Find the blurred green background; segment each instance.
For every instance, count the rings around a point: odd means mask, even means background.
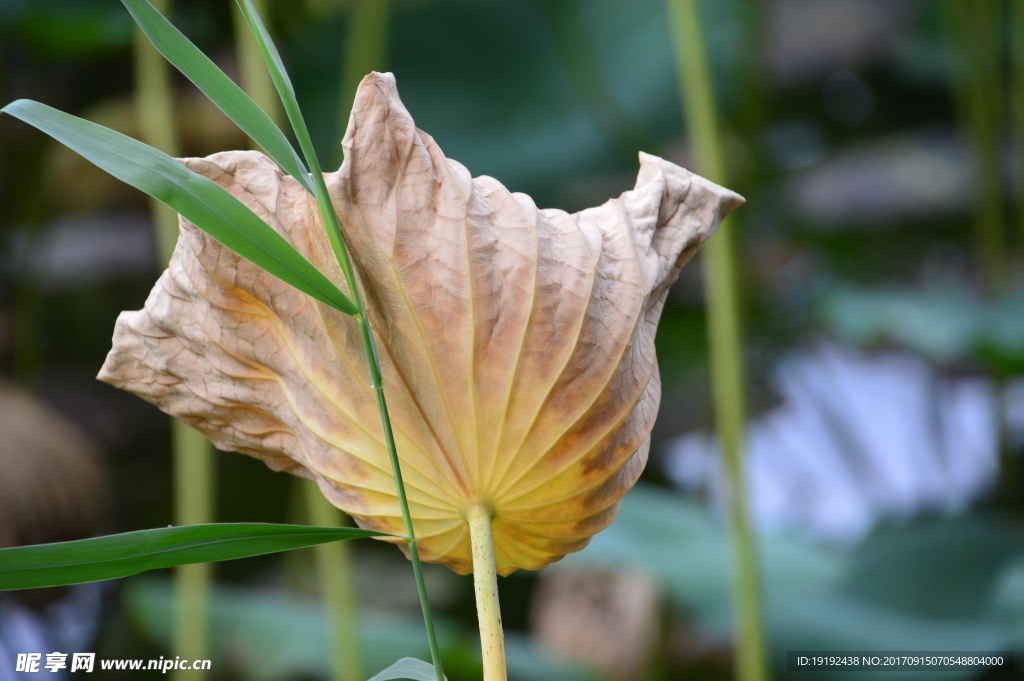
[[[701,4],[731,183],[749,201],[730,224],[737,234],[750,422],[748,450],[752,509],[759,533],[767,621],[775,678],[841,678],[785,671],[785,650],[1024,650],[1024,210],[1024,3],[989,0],[718,0]],[[665,0],[267,0],[267,21],[279,42],[325,167],[336,168],[352,85],[345,59],[359,49],[358,4],[382,5],[384,69],[395,73],[404,104],[449,156],[546,206],[578,211],[632,188],[640,149],[691,167]],[[4,395],[34,395],[32,405],[0,409],[1,525],[20,529],[0,536],[8,545],[167,525],[173,520],[169,423],[154,407],[96,381],[118,312],[140,308],[160,269],[145,198],[14,119],[0,117],[0,371]],[[647,471],[616,522],[584,550],[541,574],[516,574],[500,583],[512,679],[731,679],[727,557],[710,406],[700,257],[673,287],[656,340],[664,391]],[[133,23],[118,0],[0,0],[0,102],[28,97],[136,136]],[[218,564],[211,608],[212,679],[329,679],[329,658],[312,551]],[[168,575],[151,574],[118,583],[0,600],[0,661],[38,627],[45,641],[74,641],[102,658],[167,656],[174,614]],[[352,546],[365,676],[406,655],[427,656],[411,570],[394,548],[367,542]],[[216,453],[215,519],[222,521],[308,522],[297,483],[242,455]],[[435,565],[427,568],[450,680],[480,678],[471,582]],[[177,73],[173,81],[182,154],[196,156],[247,146],[244,136]],[[231,0],[176,0],[172,21],[233,77],[239,74]],[[33,470],[59,479],[76,456],[97,458],[105,484],[87,475],[43,484]],[[927,679],[975,679],[970,672],[929,672]],[[979,678],[1016,680],[1024,674],[1006,668]]]

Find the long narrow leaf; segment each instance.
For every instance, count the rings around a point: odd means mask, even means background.
[[[272,78],[284,101],[286,109],[289,103],[287,100],[289,95],[294,100],[294,90],[291,82],[279,53],[274,43],[254,6],[250,0],[236,0],[243,12],[245,18],[266,60]]]
[[[263,23],[251,0],[236,0],[239,7],[257,43],[307,164],[312,173],[316,197],[332,248],[342,268],[346,269],[347,259],[336,215],[333,210],[321,169],[310,135],[296,97],[292,83],[270,34]]]
[[[342,253],[343,247],[339,230],[335,227],[337,220],[333,216],[333,211],[314,148],[303,116],[299,107],[291,80],[285,68],[275,44],[255,8],[251,0],[236,0],[256,40],[290,122],[306,162],[312,173],[316,194],[332,246],[340,263],[344,268]]]
[[[332,248],[352,293],[355,304],[362,314],[365,309],[359,293],[352,264],[345,246],[337,216],[332,206],[325,180],[291,83],[277,50],[251,0],[237,0],[261,50],[312,176],[319,209]],[[402,478],[400,460],[394,442],[389,415],[380,381],[380,363],[367,319],[364,314],[359,323],[372,384],[377,391],[377,400],[382,423],[388,444],[388,450],[409,546],[409,554],[419,594],[434,670],[434,681],[444,681],[443,666],[435,632],[404,484]]]
[[[193,172],[169,156],[137,140],[31,100],[18,100],[0,110],[28,123],[69,147],[110,174],[167,204],[228,248],[296,288],[346,314],[357,315],[358,309],[333,283],[302,256],[280,235],[231,194],[211,180]]]
[[[372,677],[369,681],[393,681],[402,679],[413,681],[436,681],[434,667],[426,662],[413,658],[406,657],[399,660],[394,664]]]
[[[355,286],[354,276],[335,212],[333,208],[316,153],[303,116],[298,104],[292,83],[273,41],[251,0],[236,0],[262,53],[265,63],[277,90],[307,164],[311,171],[318,205],[332,249],[351,288]],[[356,307],[361,307],[357,291],[354,290]]]
[[[0,549],[0,590],[7,590],[64,585],[124,577],[149,570],[189,564],[228,560],[306,547],[329,542],[387,535],[378,532],[356,528],[335,528],[257,523],[216,523],[144,530],[70,542]]]
[[[297,180],[310,194],[314,193],[306,168],[295,150],[271,118],[236,84],[146,0],[121,0],[158,51],[200,89],[233,121],[274,159],[282,169]]]

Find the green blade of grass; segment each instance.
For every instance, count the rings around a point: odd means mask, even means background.
[[[388,535],[383,533],[357,528],[333,528],[257,523],[214,523],[145,530],[68,542],[0,549],[0,590],[7,590],[56,586],[124,577],[145,571],[182,565],[235,559],[307,547],[329,542]]]
[[[139,141],[109,129],[30,100],[18,100],[0,110],[22,120],[64,144],[113,176],[165,203],[228,248],[270,273],[320,301],[346,314],[355,315],[359,310],[332,282],[309,262],[289,243],[240,201],[214,182],[190,170],[169,156]]]
[[[270,35],[255,9],[252,0],[236,0],[257,42],[303,154],[311,171],[320,212],[334,253],[345,274],[350,287],[354,286],[354,277],[348,277],[351,267],[335,213],[333,209],[316,153],[290,79],[277,49]],[[359,296],[357,289],[352,288],[354,298]],[[362,308],[357,299],[357,306]]]
[[[161,54],[188,78],[277,163],[287,173],[296,179],[311,195],[314,191],[308,173],[300,157],[273,120],[236,84],[176,28],[147,0],[121,0],[142,30]]]
[[[250,0],[236,0],[243,11],[250,28],[258,43],[312,175],[319,210],[333,250],[359,313],[357,317],[369,371],[371,385],[375,393],[403,519],[405,532],[425,625],[436,681],[444,681],[443,667],[435,631],[399,459],[383,388],[381,369],[364,303],[361,296],[352,263],[344,243],[338,219],[333,207],[323,174],[291,83],[275,45]]]
[[[295,121],[288,106],[293,105],[296,112],[298,111],[293,86],[285,68],[279,52],[270,35],[262,21],[251,0],[236,0],[253,35],[256,39],[273,81],[281,97],[286,110],[289,114],[289,119],[294,128]],[[296,130],[297,137],[300,132]],[[302,141],[300,136],[300,146]]]

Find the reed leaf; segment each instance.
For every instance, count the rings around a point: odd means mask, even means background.
[[[236,0],[243,13],[258,44],[313,178],[318,209],[334,255],[341,268],[358,311],[359,329],[370,377],[370,383],[375,395],[402,516],[409,554],[420,599],[436,681],[444,681],[443,669],[420,560],[418,547],[391,422],[383,387],[381,366],[351,259],[342,236],[339,220],[291,82],[278,51],[251,0]]]
[[[286,172],[297,180],[310,194],[315,193],[306,168],[295,150],[275,123],[251,98],[175,27],[147,0],[121,0],[125,6],[159,52],[205,94]]]
[[[271,36],[259,16],[251,0],[236,0],[255,38],[267,68],[278,92],[285,111],[313,177],[318,208],[334,254],[344,273],[355,300],[356,307],[362,313],[361,305],[350,261],[343,241],[337,216],[334,210],[306,124],[294,92],[294,88]]]
[[[64,144],[115,177],[165,203],[226,247],[299,290],[346,314],[355,315],[358,309],[330,280],[298,253],[292,245],[237,199],[214,182],[190,170],[166,154],[130,137],[31,100],[17,100],[0,110],[22,120]]]
[[[307,547],[330,542],[380,536],[380,532],[354,528],[331,528],[259,523],[214,523],[144,530],[75,541],[0,549],[0,590],[8,590],[56,586],[124,577],[145,571],[182,565],[235,559]]]
[[[305,126],[296,99],[294,89],[279,53],[268,31],[259,16],[251,0],[236,0],[251,31],[256,40],[275,86],[279,93],[287,114],[311,169],[317,163],[306,148],[303,136]]]

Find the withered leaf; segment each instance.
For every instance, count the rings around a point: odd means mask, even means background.
[[[344,144],[347,159],[339,171],[325,176],[363,289],[377,341],[397,443],[422,556],[464,573],[472,570],[466,511],[483,503],[493,508],[498,573],[539,568],[581,548],[615,517],[619,501],[637,479],[645,463],[660,392],[653,338],[668,288],[685,262],[742,198],[664,160],[643,153],[636,188],[603,205],[574,214],[537,208],[528,196],[510,192],[492,177],[473,178],[464,166],[445,157],[432,138],[418,129],[399,99],[392,75],[373,73],[360,85]],[[356,322],[266,274],[183,220],[177,250],[142,311],[122,313],[100,379],[138,394],[205,433],[217,447],[261,457],[270,467],[313,478],[327,497],[365,527],[400,535],[404,528]],[[311,196],[261,153],[233,151],[184,161],[191,169],[216,181],[256,212],[344,290],[343,280]]]

